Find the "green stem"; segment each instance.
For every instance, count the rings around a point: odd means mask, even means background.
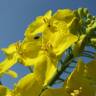
[[[64,61],[60,70],[59,69],[57,73],[56,71],[56,73],[52,79],[49,83],[48,85],[52,86],[55,82],[55,81],[59,79],[59,77],[69,65],[73,58],[74,58],[72,54],[68,55]]]

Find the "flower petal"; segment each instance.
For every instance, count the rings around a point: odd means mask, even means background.
[[[96,69],[95,71],[96,67],[95,63],[96,65],[96,60],[94,60],[90,62],[89,61],[88,65],[83,63],[84,62],[79,61],[77,66],[70,76],[68,77],[67,82],[65,86],[66,86],[66,90],[68,91],[69,89],[69,91],[75,93],[72,91],[76,90],[79,90],[79,94],[82,94],[82,96],[94,96],[96,93],[96,71],[95,73]],[[94,68],[94,69],[91,68],[95,67]]]
[[[0,74],[2,77],[2,73],[3,74],[7,71],[16,63],[18,59],[18,55],[16,54],[15,53],[12,57],[10,56],[11,57],[8,56],[4,61],[0,62]]]
[[[63,54],[64,51],[68,48],[75,42],[76,42],[78,38],[76,38],[78,37],[70,33],[69,29],[67,28],[67,24],[61,21],[55,20],[51,21],[53,22],[51,26],[50,24],[50,28],[47,28],[43,34],[44,34],[43,39],[43,43],[46,44],[48,43],[52,45],[53,49],[57,56]],[[57,24],[54,24],[55,23]]]
[[[53,17],[59,20],[61,20],[67,23],[69,23],[73,18],[75,16],[73,11],[69,9],[59,9],[54,15]]]
[[[37,65],[36,63],[34,67],[34,72],[38,77],[39,79],[39,77],[43,79],[41,80],[44,80],[44,86],[48,84],[49,81],[50,83],[50,81],[54,75],[57,71],[57,65],[56,67],[57,63],[57,59],[55,58],[52,59],[52,57],[51,59],[49,55],[48,57],[48,53],[42,52],[38,55],[41,55],[37,57],[39,57],[37,61],[38,61]],[[54,61],[54,59],[55,59],[55,60]]]
[[[42,92],[41,96],[71,96],[71,95],[67,93],[64,89],[65,88],[51,88],[47,89],[43,92]]]
[[[14,91],[13,92],[14,96],[16,93],[16,96],[39,96],[40,93],[42,89],[42,82],[41,84],[37,78],[39,78],[34,75],[36,74],[31,73],[25,76],[19,81],[15,87]]]
[[[11,55],[15,53],[16,53],[17,49],[17,48],[19,45],[19,43],[17,42],[15,43],[10,44],[7,48],[1,48],[2,51],[7,55]]]
[[[26,36],[24,37],[31,38],[31,36],[37,34],[41,32],[45,32],[44,31],[47,25],[47,21],[51,18],[52,11],[51,10],[47,11],[44,15],[45,16],[39,16],[30,24],[26,30],[24,35]]]

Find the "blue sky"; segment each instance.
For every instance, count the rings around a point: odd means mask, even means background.
[[[27,28],[28,24],[32,22],[35,18],[37,16],[41,15],[45,12],[50,9],[54,11],[54,13],[57,9],[62,8],[62,9],[66,8],[75,9],[81,7],[87,7],[92,14],[95,15],[96,15],[96,0],[0,0],[0,48],[5,47],[6,47],[11,43],[20,40],[22,40],[24,36],[24,30]],[[16,79],[12,79],[11,77],[5,75],[2,79],[3,84],[11,88],[13,87],[13,83],[17,81],[20,78],[29,72],[23,65],[17,64],[11,68],[15,70],[16,70],[19,75],[20,76]],[[0,62],[4,57],[0,51]]]

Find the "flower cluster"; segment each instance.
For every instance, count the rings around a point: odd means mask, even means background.
[[[80,56],[80,55],[83,50],[85,46],[85,45],[92,44],[91,42],[94,35],[89,31],[93,28],[94,30],[96,26],[93,24],[94,26],[89,29],[84,27],[89,25],[88,24],[84,22],[87,21],[87,17],[85,15],[89,13],[85,9],[81,8],[77,10],[63,9],[59,9],[56,13],[52,15],[52,11],[50,10],[47,12],[42,16],[38,16],[28,27],[25,31],[24,38],[22,41],[19,41],[9,45],[7,48],[1,48],[1,49],[6,55],[6,57],[4,61],[0,62],[0,74],[1,78],[4,74],[8,74],[16,78],[18,75],[12,70],[10,70],[11,67],[18,62],[19,63],[24,65],[25,66],[30,67],[28,66],[33,66],[34,71],[28,74],[18,81],[13,90],[10,90],[2,85],[0,85],[0,96],[82,96],[93,96],[96,92],[96,88],[95,83],[96,85],[96,80],[95,75],[96,77],[96,70],[95,72],[96,66],[96,60],[93,60],[87,64],[85,64],[81,61],[78,61],[78,63],[76,67],[72,73],[69,76],[64,84],[64,87],[55,89],[56,88],[52,88],[48,87],[54,77],[54,76],[58,74],[58,65],[63,55],[66,51],[67,50],[71,51],[72,55],[74,58]],[[90,41],[89,42],[85,42],[85,41],[90,39]],[[86,17],[86,20],[82,17]],[[90,34],[92,34],[90,38],[89,37]],[[86,25],[82,26],[84,24]]]

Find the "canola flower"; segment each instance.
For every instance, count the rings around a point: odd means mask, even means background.
[[[93,61],[86,63],[88,64],[84,64],[81,60],[79,60],[77,65],[75,69],[73,71],[69,76],[66,81],[65,80],[64,87],[62,88],[50,88],[45,90],[41,96],[95,96],[96,92],[96,69],[95,71],[96,67],[96,60],[91,60]]]
[[[79,60],[77,65],[75,69],[73,71],[69,76],[65,82],[64,87],[60,88],[48,88],[40,95],[43,96],[79,96],[79,95],[83,96],[87,95],[85,96],[94,96],[94,95],[96,92],[96,73],[94,69],[96,69],[96,60],[91,60],[93,61],[86,63],[88,64],[84,64],[81,60]],[[40,81],[37,76],[35,77],[36,76],[32,73],[31,73],[27,75],[20,80],[15,87],[15,89],[11,91],[5,87],[3,86],[0,87],[0,90],[4,90],[0,92],[0,94],[3,94],[3,95],[0,96],[6,96],[8,95],[4,95],[5,93],[7,94],[12,94],[10,95],[7,96],[11,96],[39,96],[40,93],[44,87],[42,84],[43,84],[43,81],[40,82]]]
[[[39,60],[39,57],[38,57],[42,50],[48,52],[46,51],[50,51],[46,54],[49,54],[50,52],[50,56],[48,57],[57,58],[58,60],[58,56],[62,55],[65,50],[69,47],[75,42],[76,42],[78,38],[73,34],[72,34],[68,28],[69,24],[73,22],[75,23],[74,18],[76,18],[74,15],[73,11],[69,10],[70,9],[66,9],[64,10],[60,10],[52,16],[51,15],[51,11],[49,11],[43,16],[41,16],[37,17],[35,21],[31,23],[25,32],[25,37],[23,41],[12,44],[7,47],[9,48],[2,48],[3,51],[6,55],[7,53],[7,59],[6,57],[5,61],[1,62],[1,64],[4,63],[3,65],[6,67],[2,67],[3,69],[1,70],[4,70],[4,68],[8,68],[8,69],[13,66],[16,62],[19,62],[25,65],[26,66],[30,66],[34,65],[34,67]],[[60,13],[60,19],[62,20],[58,20],[58,17]],[[5,64],[8,62],[10,62],[10,64],[8,63],[9,65]],[[65,19],[68,18],[70,19]],[[50,30],[53,29],[52,31]],[[70,39],[71,41],[68,40]],[[54,64],[55,65],[58,63]],[[64,18],[63,16],[64,14]],[[54,61],[53,59],[52,61]],[[51,38],[48,38],[49,37]]]
[[[88,12],[86,8],[80,8],[80,9],[73,11],[75,10],[65,9],[60,9],[55,13],[52,16],[52,11],[50,10],[47,12],[42,16],[38,16],[28,27],[25,31],[24,36],[25,36],[23,40],[14,43],[9,45],[7,48],[1,48],[1,49],[6,55],[6,57],[4,61],[0,62],[0,74],[1,78],[4,74],[8,74],[11,76],[15,78],[18,76],[14,71],[10,70],[11,67],[18,62],[23,65],[26,66],[33,66],[33,72],[28,74],[20,79],[15,86],[13,90],[9,90],[9,89],[2,85],[0,85],[0,96],[93,96],[96,92],[96,77],[95,79],[96,71],[95,73],[96,65],[96,60],[93,60],[87,64],[85,64],[81,61],[78,61],[78,63],[76,67],[66,80],[64,84],[64,87],[60,88],[52,88],[48,87],[52,81],[52,80],[57,73],[57,76],[59,71],[58,68],[58,64],[66,50],[68,50],[72,51],[72,55],[74,58],[77,57],[82,54],[82,52],[87,44],[88,44],[92,43],[92,47],[93,46],[93,42],[92,40],[94,37],[94,31],[93,33],[90,31],[95,30],[96,26],[95,24],[95,20],[92,16],[93,23],[91,22],[86,22],[88,16],[89,21],[91,20]],[[83,19],[85,15],[86,19]],[[91,36],[89,39],[89,35]]]

